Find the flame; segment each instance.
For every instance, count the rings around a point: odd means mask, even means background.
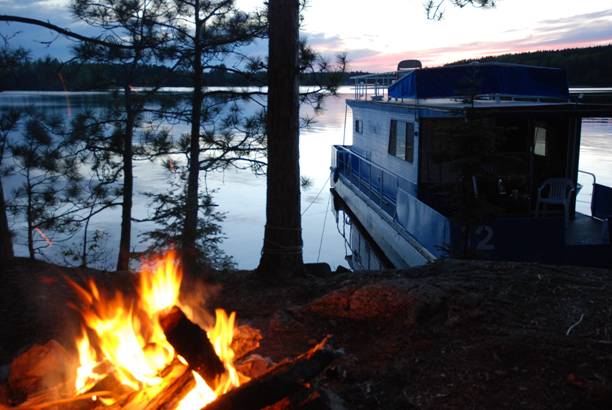
[[[195,381],[195,386],[180,402],[176,408],[176,410],[183,410],[200,409],[213,401],[217,398],[217,394],[212,390],[200,375],[196,371],[191,371]]]
[[[161,373],[177,360],[186,365],[185,359],[177,355],[166,339],[158,318],[165,310],[174,306],[181,307],[179,299],[182,276],[175,252],[171,251],[163,257],[145,263],[140,275],[137,298],[129,298],[119,291],[110,296],[101,291],[91,279],[85,288],[71,282],[83,302],[81,309],[84,325],[81,336],[77,338],[76,344],[79,355],[79,366],[76,373],[75,390],[78,394],[88,391],[97,382],[110,374],[130,390],[136,391],[150,389],[154,391],[168,381]],[[227,314],[223,309],[217,309],[215,326],[205,330],[218,356],[225,365],[226,371],[213,386],[209,386],[197,373],[193,372],[195,381],[193,389],[181,400],[176,409],[181,410],[200,409],[221,395],[249,379],[240,374],[233,365],[234,353],[231,347],[236,321],[235,313]]]
[[[161,262],[150,264],[145,264],[140,276],[140,292],[143,303],[143,307],[148,314],[152,318],[161,311],[172,307],[178,303],[182,274],[178,266],[177,259],[174,251],[170,251]]]
[[[75,385],[76,392],[80,394],[90,389],[98,381],[103,377],[95,372],[96,367],[100,364],[96,357],[96,353],[91,347],[88,336],[84,328],[82,334],[76,341],[79,358],[80,367],[77,370]]]

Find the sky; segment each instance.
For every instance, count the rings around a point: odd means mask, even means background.
[[[461,59],[500,54],[608,44],[612,44],[612,0],[498,0],[494,9],[481,9],[468,6],[459,9],[448,2],[443,6],[444,16],[441,21],[428,20],[424,8],[425,0],[308,0],[301,34],[307,38],[314,49],[329,57],[342,52],[347,53],[350,71],[392,71],[401,59],[420,59],[425,66],[435,66]],[[42,19],[83,34],[92,34],[91,29],[71,16],[68,8],[69,0],[0,0],[0,14],[11,14]],[[60,38],[48,30],[25,25],[0,23],[0,34],[11,37],[10,43],[30,49],[33,57],[49,55],[62,59],[70,59],[71,40]],[[262,6],[262,0],[236,0],[237,5],[247,10]],[[249,47],[248,52],[260,55],[265,55],[265,44],[260,44]]]

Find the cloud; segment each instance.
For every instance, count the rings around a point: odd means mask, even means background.
[[[29,50],[32,57],[42,57],[48,55],[62,59],[67,59],[71,57],[71,49],[75,42],[62,36],[51,30],[27,24],[2,22],[0,26],[0,34],[10,37],[10,46],[15,47],[23,47]],[[84,35],[95,35],[95,30],[74,18],[69,11],[67,2],[62,0],[32,0],[6,1],[0,0],[0,6],[4,14],[22,16],[50,22],[61,27],[67,28]]]
[[[393,69],[400,60],[408,58],[418,58],[426,65],[438,65],[462,59],[493,55],[550,49],[559,49],[612,43],[612,8],[600,11],[554,20],[544,20],[538,23],[535,28],[526,31],[518,29],[505,31],[506,34],[513,34],[514,38],[501,41],[481,41],[452,45],[430,49],[417,49],[407,50],[397,53],[388,53],[371,50],[348,50],[349,60],[353,60],[351,69],[362,69],[368,71],[388,71]]]
[[[317,50],[321,52],[332,50],[333,51],[338,51],[342,50],[345,46],[344,41],[337,35],[329,37],[324,33],[306,33],[302,36],[308,43],[312,47]]]
[[[612,16],[612,8],[599,11],[578,15],[557,19],[549,19],[541,21],[540,24],[545,25],[553,25],[567,23],[572,24],[583,23],[587,23],[594,19],[598,19],[604,17],[608,17],[608,18]]]

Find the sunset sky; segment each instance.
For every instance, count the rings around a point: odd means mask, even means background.
[[[443,21],[428,21],[423,6],[424,0],[309,0],[304,22],[303,32],[315,49],[328,55],[344,51],[348,53],[350,70],[383,71],[393,70],[400,59],[417,58],[429,67],[465,58],[506,53],[598,45],[612,43],[612,3],[608,0],[498,0],[497,8],[486,10],[467,7],[460,9],[447,4]],[[0,0],[0,14],[12,14],[43,19],[82,33],[91,33],[89,28],[76,21],[69,13],[66,0]],[[39,42],[53,40],[56,35],[45,29],[32,28],[24,25],[0,23],[0,33],[7,35],[20,32],[10,40],[12,44],[32,49],[32,56],[52,55],[65,60],[70,56],[70,40],[59,39],[47,46]],[[246,9],[261,7],[262,0],[237,0],[237,4]],[[265,54],[265,44],[249,47],[249,53]]]

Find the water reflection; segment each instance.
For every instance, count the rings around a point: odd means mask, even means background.
[[[302,130],[300,141],[300,165],[302,175],[311,179],[311,187],[302,192],[303,227],[304,257],[305,262],[328,262],[334,270],[339,265],[347,266],[350,262],[356,269],[375,269],[387,266],[377,247],[367,243],[367,236],[359,231],[359,225],[341,210],[337,213],[340,226],[345,222],[350,223],[338,231],[331,222],[336,218],[334,204],[329,195],[329,181],[331,146],[335,144],[351,144],[352,123],[351,110],[346,110],[345,99],[354,97],[346,88],[347,93],[326,99],[322,110],[310,128]],[[233,256],[239,268],[251,269],[257,266],[261,250],[265,220],[265,177],[255,175],[248,170],[229,169],[222,172],[210,173],[205,177],[208,189],[215,191],[213,196],[221,211],[227,214],[222,226],[226,238],[221,247],[228,254]],[[79,110],[101,108],[111,99],[109,93],[85,92],[81,93],[1,92],[0,97],[0,109],[34,106],[50,114],[66,115],[69,106],[74,116]],[[595,173],[601,183],[612,187],[612,118],[586,120],[583,125],[580,159],[580,169]],[[168,188],[167,174],[158,161],[135,163],[135,193],[133,213],[135,218],[144,219],[150,216],[147,199],[142,193],[161,191]],[[90,230],[100,230],[107,234],[107,260],[114,263],[119,234],[120,208],[113,208],[103,212],[93,219]],[[580,175],[579,180],[584,187],[579,194],[577,205],[579,211],[588,214],[590,209],[591,182],[587,176]],[[183,123],[167,124],[172,133],[177,136],[189,130]],[[134,225],[133,237],[153,227],[149,222]],[[301,115],[314,116],[312,108],[304,107]],[[15,246],[17,254],[23,256],[27,252],[23,246]],[[46,256],[53,261],[59,261],[57,255],[51,252]],[[10,195],[10,186],[5,188],[5,195]],[[349,249],[359,250],[359,257],[353,252]],[[135,244],[136,250],[143,249],[141,245]]]
[[[385,255],[383,251],[374,241],[363,226],[338,195],[333,195],[334,213],[335,213],[337,230],[344,240],[345,250],[345,260],[352,271],[378,271],[394,269],[394,265]]]
[[[303,216],[304,261],[309,262],[328,262],[334,270],[339,265],[345,265],[343,240],[332,226],[333,211],[330,204],[328,187],[331,146],[342,142],[345,110],[344,97],[330,97],[325,101],[323,110],[317,114],[315,123],[309,128],[302,130],[300,144],[301,153],[300,162],[302,174],[311,180],[311,187],[302,192],[302,210],[308,209]],[[226,214],[226,218],[221,227],[227,237],[220,248],[233,257],[239,268],[250,269],[257,266],[262,245],[265,216],[265,177],[254,175],[250,170],[228,169],[222,172],[213,172],[203,176],[209,191],[213,192],[214,201],[219,205],[218,209]],[[109,93],[86,92],[80,93],[48,92],[1,92],[0,97],[0,110],[34,108],[46,114],[59,116],[69,121],[71,117],[85,110],[101,110],[113,99]],[[134,219],[146,219],[151,216],[148,199],[143,195],[148,192],[161,192],[168,189],[168,174],[161,165],[161,160],[135,162],[134,166],[135,188],[133,215]],[[89,227],[90,232],[99,231],[105,234],[105,256],[97,268],[112,268],[116,258],[121,208],[115,207],[104,211],[94,217]],[[23,222],[14,220],[10,222],[16,234],[15,253],[21,257],[28,253],[23,241],[25,229]],[[60,245],[45,250],[43,257],[54,262],[64,263]],[[178,136],[189,131],[187,124],[164,122],[163,126],[167,127],[173,135]],[[153,228],[152,222],[134,224],[132,237],[137,238],[139,234]],[[3,178],[7,198],[20,181],[13,178]],[[311,108],[305,107],[302,114],[311,117],[315,115]],[[134,241],[134,250],[140,251],[144,246]],[[256,108],[256,103],[246,107],[247,114]],[[63,247],[77,245],[76,238],[73,245],[64,243]],[[146,119],[142,127],[149,126]],[[327,214],[328,223],[324,226]]]

